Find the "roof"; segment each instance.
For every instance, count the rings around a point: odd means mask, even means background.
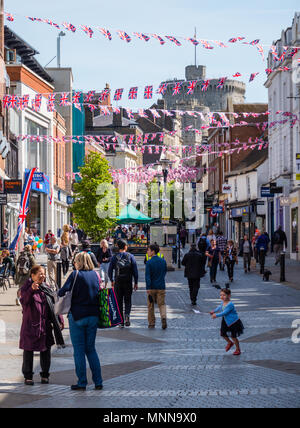
[[[19,36],[9,28],[6,25],[4,28],[4,40],[5,46],[9,49],[15,49],[17,54],[17,55],[21,57],[21,63],[25,65],[43,79],[50,83],[54,81],[50,76],[34,57],[34,55],[39,54],[39,52],[31,46]]]
[[[248,172],[253,171],[257,168],[263,163],[265,162],[268,157],[268,151],[266,150],[261,150],[253,149],[255,150],[251,150],[251,151],[247,157],[243,159],[243,161],[239,164],[239,168],[236,169],[226,174],[226,177],[229,177],[237,175],[244,174]]]
[[[262,113],[267,111],[268,109],[268,104],[266,103],[247,103],[243,104],[234,104],[233,107],[234,112],[245,112]]]

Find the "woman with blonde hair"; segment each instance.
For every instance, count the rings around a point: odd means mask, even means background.
[[[100,362],[95,346],[96,336],[100,312],[99,307],[99,299],[98,297],[100,285],[100,277],[94,270],[94,265],[89,254],[85,252],[81,252],[76,255],[74,264],[76,270],[71,273],[62,289],[57,293],[60,297],[65,295],[66,292],[72,291],[71,309],[68,315],[71,341],[74,349],[74,357],[76,372],[78,379],[77,385],[71,385],[71,389],[75,391],[85,391],[87,385],[86,362],[86,356],[88,360],[96,390],[101,390],[103,387]]]
[[[109,280],[108,275],[108,273],[109,265],[112,257],[112,253],[109,247],[107,240],[103,239],[100,243],[100,247],[98,251],[96,256],[97,260],[100,265],[100,273],[102,281],[105,282],[105,286],[106,288]]]

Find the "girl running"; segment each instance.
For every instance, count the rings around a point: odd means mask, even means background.
[[[232,354],[238,357],[241,353],[238,337],[243,334],[244,328],[243,324],[239,318],[236,310],[234,304],[230,301],[231,297],[231,291],[228,289],[222,289],[220,293],[220,297],[223,303],[216,309],[210,313],[213,319],[223,317],[222,321],[221,330],[221,336],[227,341],[226,352],[228,352],[235,345],[237,350]],[[232,342],[228,337],[228,333],[230,333],[232,338]]]

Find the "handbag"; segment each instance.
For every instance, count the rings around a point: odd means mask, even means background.
[[[69,313],[71,308],[72,296],[75,283],[77,279],[78,274],[78,270],[77,269],[76,273],[72,286],[71,290],[66,292],[64,296],[60,297],[56,295],[56,301],[54,305],[54,310],[56,315],[65,315]]]
[[[100,310],[98,326],[99,329],[106,329],[115,327],[123,323],[123,319],[120,312],[115,292],[113,288],[101,288],[101,279],[98,273],[96,272],[99,279],[100,288],[99,291],[99,308]]]

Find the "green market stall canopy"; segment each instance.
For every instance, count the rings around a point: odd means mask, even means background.
[[[119,217],[117,217],[117,223],[120,224],[147,224],[151,223],[155,220],[149,217],[148,217],[139,211],[134,207],[130,204],[128,204],[122,211]]]

